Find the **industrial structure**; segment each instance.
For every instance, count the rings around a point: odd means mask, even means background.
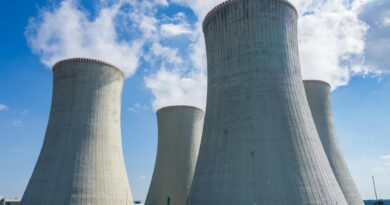
[[[158,148],[154,172],[145,205],[166,205],[169,199],[171,204],[184,205],[190,188],[193,176],[198,155],[202,132],[204,116],[204,112],[199,108],[187,106],[172,106],[162,108],[157,111],[158,131]]]
[[[54,65],[53,72],[54,77],[52,102],[50,116],[41,152],[33,173],[21,202],[22,205],[96,205],[119,204],[123,205],[132,204],[133,202],[123,157],[120,121],[122,91],[124,76],[120,70],[113,66],[103,62],[95,60],[78,58],[61,61]]]
[[[16,198],[15,199],[5,200],[0,200],[0,205],[19,205],[20,203],[20,199]]]
[[[200,150],[190,193],[186,205],[266,205],[271,204],[288,205],[347,205],[346,200],[334,175],[317,132],[306,97],[300,69],[297,35],[297,12],[288,0],[230,0],[218,6],[207,15],[203,23],[203,30],[205,35],[208,64],[208,90],[205,120]]]
[[[333,120],[331,98],[331,88],[329,84],[325,82],[317,80],[305,80],[304,85],[308,101],[315,124],[320,138],[335,176],[349,205],[363,205],[363,201],[355,184],[342,153],[337,137]]]

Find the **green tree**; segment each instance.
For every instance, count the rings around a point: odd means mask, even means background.
[[[374,205],[386,205],[383,200],[379,200],[375,202]]]

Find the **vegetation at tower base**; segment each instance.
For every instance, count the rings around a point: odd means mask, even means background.
[[[365,205],[390,205],[390,200],[365,200]]]
[[[317,130],[331,166],[341,189],[343,192],[348,204],[359,205],[363,205],[363,201],[351,175],[344,158],[338,141],[333,121],[331,99],[331,94],[330,85],[325,82],[314,80],[305,80],[304,83],[305,90],[311,111]]]
[[[158,145],[157,156],[153,175],[147,198],[145,202],[146,205],[162,205],[173,204],[184,205],[190,188],[193,176],[198,154],[201,138],[204,116],[204,112],[200,109],[188,106],[172,106],[163,108],[157,110],[158,131]]]
[[[124,76],[122,72],[113,66],[99,61],[87,59],[68,59],[55,64],[53,71],[54,78],[52,102],[50,116],[42,148],[36,165],[21,202],[22,205],[101,205],[114,204],[129,205],[133,202],[123,157],[120,121],[122,91]]]
[[[289,2],[284,0],[231,0],[214,9],[204,20],[203,27],[206,43],[208,66],[208,91],[205,120],[200,150],[190,193],[186,205],[267,205],[272,204],[283,205],[287,204],[292,205],[346,205],[347,203],[334,175],[323,148],[314,123],[306,97],[300,69],[297,39],[297,12]]]

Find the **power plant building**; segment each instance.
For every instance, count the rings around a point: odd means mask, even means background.
[[[53,67],[54,82],[51,111],[44,141],[38,160],[21,202],[22,205],[103,205],[112,204],[131,205],[133,200],[129,185],[123,156],[120,121],[122,91],[124,76],[122,72],[114,66],[96,60],[86,59],[68,59],[58,63]]]
[[[266,205],[271,204],[288,205],[348,205],[334,175],[317,132],[306,97],[300,69],[297,35],[297,12],[288,0],[230,0],[218,6],[207,15],[203,23],[203,30],[205,35],[208,64],[208,90],[205,120],[198,160],[187,205]]]
[[[331,166],[334,173],[347,201],[351,205],[363,205],[363,201],[355,184],[342,153],[337,137],[333,121],[331,97],[331,88],[329,84],[325,82],[317,80],[305,80],[304,83],[306,93],[308,101],[317,130]]]
[[[185,205],[190,188],[193,176],[198,155],[202,132],[204,116],[204,112],[199,108],[187,106],[170,106],[162,108],[157,111],[158,131],[158,146],[157,155],[154,172],[145,205],[161,205],[169,204]]]

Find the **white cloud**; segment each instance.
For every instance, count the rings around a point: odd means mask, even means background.
[[[377,71],[382,74],[390,74],[390,59],[387,54],[390,53],[390,26],[385,26],[386,22],[386,17],[390,17],[390,1],[386,0],[370,0],[364,7],[361,11],[359,16],[363,20],[368,23],[370,27],[365,38],[366,44],[364,54],[366,63],[371,67]]]
[[[381,167],[375,167],[371,169],[373,170],[372,171],[383,173],[387,171],[385,168]]]
[[[168,5],[168,1],[166,0],[150,0],[156,4],[166,6]]]
[[[371,71],[364,65],[363,58],[365,44],[364,39],[368,26],[358,18],[358,8],[360,5],[354,4],[350,7],[343,1],[327,1],[323,2],[318,2],[309,6],[306,4],[299,3],[301,8],[299,23],[299,44],[302,73],[304,79],[318,79],[327,81],[335,88],[342,85],[346,85],[352,76],[356,74],[365,74]]]
[[[373,71],[369,67],[364,64],[364,52],[365,44],[364,39],[368,26],[358,18],[359,11],[368,0],[359,0],[349,4],[347,0],[340,1],[336,0],[325,1],[319,0],[295,0],[294,2],[299,10],[299,41],[302,73],[305,79],[317,79],[324,80],[332,84],[334,89],[339,86],[347,84],[352,75],[365,75]],[[224,0],[213,0],[209,1],[197,0],[172,0],[171,2],[186,6],[192,9],[199,19],[190,27],[194,28],[192,41],[189,45],[189,51],[188,56],[181,58],[191,62],[184,65],[190,65],[191,75],[186,75],[187,69],[181,72],[173,71],[164,67],[153,76],[147,79],[146,84],[152,91],[155,97],[154,106],[156,108],[177,103],[183,103],[192,105],[199,104],[198,97],[202,96],[202,102],[206,95],[206,90],[201,91],[203,94],[198,93],[200,89],[195,89],[197,93],[192,89],[187,89],[183,81],[191,80],[198,83],[195,85],[200,88],[207,88],[206,81],[200,81],[196,79],[200,76],[205,79],[206,77],[206,57],[204,39],[201,26],[204,16],[214,7]],[[199,107],[204,107],[203,103]]]
[[[179,65],[183,63],[183,60],[181,56],[179,56],[177,48],[173,48],[166,46],[164,46],[157,41],[155,43],[154,41],[151,47],[151,51],[152,53],[146,55],[145,58],[149,61],[147,62],[151,62],[156,59],[160,58],[165,62],[163,63],[169,64],[173,66],[175,66]]]
[[[50,67],[56,62],[62,59],[76,57],[96,58],[102,60],[107,61],[119,67],[125,72],[126,76],[131,76],[136,70],[138,66],[143,44],[143,39],[120,40],[118,28],[122,25],[118,25],[117,18],[122,15],[121,10],[122,3],[113,4],[113,6],[100,8],[96,17],[91,19],[86,11],[80,9],[73,0],[64,0],[59,7],[51,10],[41,10],[39,17],[30,19],[29,24],[26,30],[26,35],[30,46],[34,52],[40,55],[42,61],[46,66]]]
[[[141,30],[146,37],[150,37],[155,33],[157,32],[157,19],[153,18],[155,17],[143,16],[138,16],[141,18],[140,27]]]
[[[384,160],[390,160],[390,155],[385,155],[383,156],[379,157]]]
[[[200,22],[204,20],[203,19],[206,15],[212,8],[216,6],[220,3],[224,2],[226,0],[210,0],[206,1],[202,0],[171,0],[171,2],[179,4],[184,5],[192,9],[198,17]]]
[[[193,33],[192,32],[188,26],[189,25],[183,24],[164,24],[160,26],[162,27],[161,28],[162,34],[165,37],[173,37],[181,35],[189,34]]]
[[[372,171],[379,172],[379,173],[383,173],[390,172],[390,164],[389,159],[390,161],[390,155],[382,155],[384,156],[380,156],[380,160],[375,160],[375,165],[372,169]]]
[[[169,105],[190,105],[199,107],[204,109],[205,101],[206,97],[205,93],[206,87],[206,77],[203,75],[197,75],[197,74],[186,76],[180,73],[177,73],[173,71],[169,71],[164,69],[158,71],[155,75],[147,77],[145,80],[147,87],[151,89],[155,97],[155,100],[153,104],[154,108],[157,109]]]
[[[302,72],[305,79],[318,79],[328,81],[336,88],[341,85],[347,84],[351,76],[355,74],[365,74],[369,72],[368,68],[363,64],[364,40],[365,34],[368,28],[367,25],[358,19],[359,10],[366,1],[356,1],[351,5],[345,1],[333,0],[329,1],[311,0],[295,0],[294,3],[299,11],[299,42]],[[204,5],[202,0],[176,0],[175,2],[183,4],[191,7],[200,19],[214,6],[224,1],[210,1]],[[199,38],[198,44],[204,39]],[[205,61],[205,55],[202,55],[203,61]],[[198,45],[198,49],[205,49]],[[202,29],[198,29],[199,34]],[[196,51],[198,54],[202,51]],[[206,63],[200,63],[202,66]]]
[[[23,126],[23,122],[20,120],[16,120],[12,122],[12,125],[17,128]]]
[[[127,111],[133,112],[137,112],[149,110],[149,107],[147,105],[139,103],[137,103],[135,104],[127,109],[129,110]]]
[[[194,40],[191,38],[197,38],[198,33],[193,34],[192,26],[188,21],[186,16],[183,12],[179,12],[172,16],[165,16],[161,18],[156,17],[156,13],[151,12],[149,15],[153,15],[154,22],[150,29],[148,43],[145,54],[143,58],[151,70],[145,78],[145,84],[152,92],[154,96],[153,107],[156,110],[164,106],[179,104],[197,106],[203,108],[205,103],[206,85],[206,77],[204,73],[198,71],[192,61],[192,52],[182,51],[180,46],[173,43],[170,45],[166,43],[168,38],[170,42],[174,42],[176,37],[186,36],[189,43],[188,49],[192,51],[193,44]]]
[[[189,42],[186,53],[179,53],[177,49],[173,48],[169,48],[176,58],[182,60],[175,63],[170,63],[172,57],[162,56],[160,69],[152,75],[145,77],[145,84],[152,92],[154,96],[153,107],[156,109],[166,106],[173,105],[186,105],[195,106],[204,109],[206,101],[207,82],[206,69],[206,57],[204,39],[202,32],[200,20],[191,24],[188,22],[184,13],[179,12],[170,20],[174,23],[165,22],[161,26],[161,33],[166,33],[157,38],[174,37],[178,35],[186,34],[189,38]],[[184,0],[171,0],[172,3],[180,4],[188,7],[192,9],[199,19],[204,17],[210,9],[218,4],[221,0],[212,0],[208,1],[192,0],[188,1]],[[154,49],[154,53],[159,53],[158,49]],[[173,25],[181,25],[179,26],[171,26]],[[166,35],[168,33],[171,35]]]
[[[390,17],[386,16],[384,18],[383,16],[382,22],[383,26],[388,27],[386,26],[390,26]]]
[[[8,109],[8,106],[3,104],[0,104],[0,111],[3,111]]]
[[[215,6],[225,0],[152,0],[148,1],[134,0],[102,0],[100,1],[118,2],[98,9],[97,16],[93,18],[80,8],[71,0],[64,0],[58,9],[41,11],[40,17],[32,19],[26,32],[30,45],[36,53],[40,55],[44,64],[50,66],[58,59],[77,56],[97,58],[111,62],[122,68],[129,77],[136,71],[141,60],[147,63],[145,83],[154,95],[154,109],[178,103],[204,107],[206,92],[206,57],[204,39],[201,26],[204,16]],[[359,14],[368,2],[373,0],[293,0],[299,12],[299,41],[301,66],[304,79],[318,79],[328,81],[334,89],[339,86],[346,85],[352,76],[359,75],[377,74],[381,71],[365,64],[365,37],[369,26],[359,19]],[[188,20],[186,15],[183,11],[179,11],[173,16],[161,16],[159,10],[172,4],[179,4],[190,8],[198,18],[195,22]],[[188,38],[187,46],[176,44],[175,38],[184,36]],[[120,29],[127,29],[130,39],[121,40]],[[132,10],[125,13],[121,9],[125,5],[130,6]]]

